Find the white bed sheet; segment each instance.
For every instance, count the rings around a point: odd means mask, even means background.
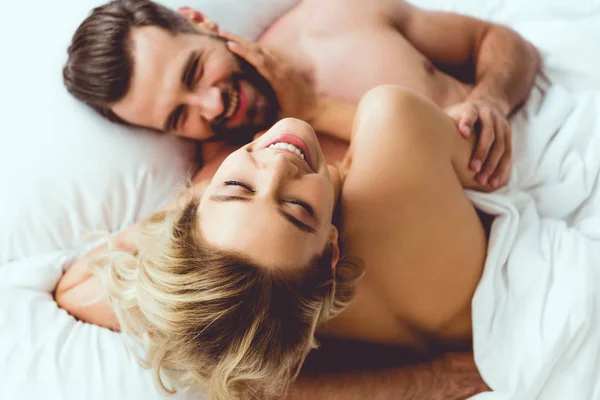
[[[475,360],[482,377],[494,391],[474,396],[478,399],[549,399],[600,399],[600,144],[600,7],[598,1],[576,2],[551,2],[505,2],[495,15],[487,15],[482,5],[470,8],[471,2],[457,3],[450,7],[511,25],[540,49],[544,57],[544,68],[525,107],[513,117],[515,163],[510,188],[494,194],[471,193],[472,200],[482,209],[497,216],[492,231],[485,270],[473,301],[473,319]]]
[[[494,194],[471,193],[472,199],[482,209],[497,216],[492,229],[485,270],[473,300],[473,338],[476,363],[483,378],[494,391],[480,397],[494,399],[596,399],[600,397],[600,290],[600,161],[600,91],[573,92],[555,84],[550,86],[540,78],[527,105],[514,119],[513,124],[517,129],[514,140],[515,162],[510,188]]]
[[[50,294],[74,250],[48,252],[0,266],[0,373],[3,383],[0,387],[0,399],[107,399],[111,398],[136,399],[158,399],[163,397],[154,385],[148,371],[142,370],[128,352],[120,335],[97,327],[75,321],[65,312],[57,308]],[[416,4],[426,7],[466,13],[504,23],[513,27],[538,46],[544,54],[546,75],[570,90],[600,90],[600,1],[577,0],[572,2],[539,0],[525,3],[519,0],[500,1],[464,1],[418,0]],[[499,382],[492,372],[483,372],[495,382]]]

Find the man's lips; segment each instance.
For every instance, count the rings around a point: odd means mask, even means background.
[[[236,110],[227,123],[234,125],[238,125],[246,114],[248,106],[248,99],[246,91],[241,83],[237,87],[238,93],[238,102]]]

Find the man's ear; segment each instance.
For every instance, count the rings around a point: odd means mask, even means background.
[[[339,237],[339,233],[337,228],[333,224],[331,228],[330,243],[332,247],[332,257],[331,266],[335,276],[336,267],[338,263],[340,258]]]
[[[209,19],[201,12],[192,8],[188,7],[181,7],[178,12],[183,16],[193,25],[203,31],[216,34],[218,33],[219,29],[218,25],[214,22]]]

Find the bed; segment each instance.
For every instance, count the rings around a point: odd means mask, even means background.
[[[120,334],[76,321],[54,304],[51,292],[72,259],[96,244],[85,236],[92,231],[120,231],[170,200],[174,192],[183,186],[195,168],[192,143],[162,135],[110,125],[68,96],[61,84],[60,71],[71,34],[88,11],[102,0],[52,1],[35,0],[27,2],[3,2],[0,7],[6,20],[0,27],[4,62],[0,63],[3,121],[0,154],[0,338],[0,399],[159,399],[165,397],[154,384],[150,373],[137,366]],[[510,25],[542,50],[545,65],[527,106],[514,117],[517,154],[528,154],[515,164],[515,177],[511,189],[495,195],[469,194],[481,208],[500,217],[494,225],[486,271],[473,301],[475,358],[484,380],[495,392],[478,395],[487,399],[591,399],[600,398],[598,357],[599,303],[595,288],[600,267],[600,69],[600,0],[535,0],[527,3],[519,0],[414,0],[415,5],[473,15]],[[174,7],[186,5],[197,7],[229,30],[253,40],[296,0],[170,0],[161,2]],[[179,394],[177,398],[187,398],[194,394]]]

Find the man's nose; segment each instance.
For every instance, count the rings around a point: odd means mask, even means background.
[[[212,121],[222,114],[224,110],[224,106],[223,102],[221,89],[213,86],[208,88],[200,89],[194,92],[188,94],[187,103],[193,109],[197,110],[204,119],[208,121]]]

